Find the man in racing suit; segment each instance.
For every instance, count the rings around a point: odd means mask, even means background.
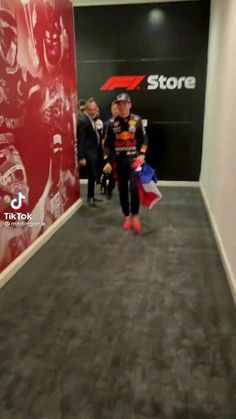
[[[126,231],[131,228],[136,232],[140,232],[141,228],[141,224],[139,218],[139,207],[138,174],[135,170],[136,167],[144,162],[145,154],[147,150],[148,139],[140,117],[134,114],[130,113],[131,107],[131,101],[128,94],[122,93],[117,96],[116,102],[118,106],[119,115],[111,119],[107,131],[104,145],[109,155],[109,163],[105,166],[114,163],[117,177],[120,200],[121,207],[125,217],[123,227]]]

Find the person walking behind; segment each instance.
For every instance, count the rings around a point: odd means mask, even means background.
[[[88,174],[88,178],[87,201],[89,206],[95,206],[97,202],[101,202],[102,200],[95,197],[95,187],[97,176],[97,164],[99,151],[100,137],[96,126],[95,121],[97,114],[97,105],[94,99],[89,99],[85,104],[85,109],[84,113],[80,116],[78,126],[78,157],[80,166],[87,166]]]
[[[110,123],[119,115],[119,111],[117,103],[114,100],[111,105],[111,111],[112,117],[104,123],[104,130],[105,136],[103,142],[103,152],[104,162],[103,166],[108,162],[109,162],[108,156],[106,154],[104,147],[106,132],[108,128]],[[103,172],[104,173],[105,181],[107,176],[108,179],[108,183],[106,188],[106,194],[108,199],[112,199],[113,191],[116,185],[115,171],[114,166],[109,168],[107,174]]]

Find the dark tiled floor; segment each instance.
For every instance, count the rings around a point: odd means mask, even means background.
[[[143,233],[139,236],[123,232],[120,226],[121,220],[117,199],[103,203],[96,209],[82,208],[0,292],[0,419],[236,419],[235,379],[236,374],[235,310],[201,197],[197,189],[162,188],[164,200],[150,212],[143,211]]]

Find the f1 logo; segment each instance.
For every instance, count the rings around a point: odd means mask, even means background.
[[[23,201],[27,198],[20,192],[19,191],[17,197],[11,200],[10,204],[11,208],[17,210],[21,208],[23,203]]]
[[[135,90],[141,83],[144,80],[145,76],[112,76],[114,77],[110,77],[101,87],[100,90],[102,91],[107,90],[111,90],[109,91],[119,88],[125,88],[128,90]]]
[[[172,76],[167,76],[156,74],[147,76],[112,76],[101,86],[100,91],[108,91],[113,90],[119,88],[123,88],[129,90],[137,90],[145,78],[147,82],[146,90],[150,90],[158,90],[156,89],[165,90],[183,90],[181,89],[194,90],[196,87],[196,78],[193,76],[182,76],[178,77]]]

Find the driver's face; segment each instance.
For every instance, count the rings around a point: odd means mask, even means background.
[[[121,101],[117,103],[117,107],[118,107],[119,114],[121,117],[125,117],[129,115],[131,107],[131,103],[129,102],[123,101]]]

